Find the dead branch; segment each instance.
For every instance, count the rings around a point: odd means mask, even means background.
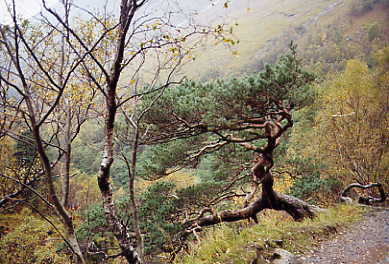
[[[358,203],[367,205],[371,205],[375,203],[381,203],[385,201],[387,196],[385,192],[381,183],[373,183],[365,185],[363,185],[358,183],[354,183],[349,185],[341,192],[340,199],[342,202],[349,203],[353,202],[352,198],[348,197],[348,193],[351,189],[358,188],[363,189],[378,188],[380,194],[380,198],[376,198],[369,196],[365,197],[361,196],[359,196],[358,201]]]

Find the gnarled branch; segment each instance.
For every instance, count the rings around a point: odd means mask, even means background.
[[[349,203],[353,202],[352,198],[351,198],[347,195],[350,190],[356,188],[363,189],[378,188],[380,194],[380,198],[375,198],[370,196],[366,197],[360,196],[358,199],[358,203],[359,203],[367,205],[371,205],[374,203],[380,203],[385,201],[387,196],[385,192],[381,183],[373,183],[365,185],[363,185],[358,183],[355,183],[348,185],[342,192],[339,199],[343,202]]]

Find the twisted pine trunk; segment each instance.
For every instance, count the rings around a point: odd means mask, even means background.
[[[273,209],[287,212],[295,220],[299,221],[306,217],[314,217],[316,212],[322,210],[318,207],[309,204],[295,197],[279,193],[273,190],[274,179],[270,169],[273,167],[273,150],[279,145],[280,137],[287,129],[293,125],[291,118],[289,113],[285,112],[285,115],[278,120],[266,122],[264,126],[266,131],[267,139],[267,145],[262,149],[246,143],[240,145],[259,154],[255,164],[252,169],[252,173],[254,185],[253,192],[246,197],[244,208],[236,210],[226,210],[219,213],[212,213],[212,215],[201,216],[196,222],[194,226],[207,226],[216,224],[222,222],[232,222],[247,219],[252,219],[257,223],[257,214],[265,209]],[[261,196],[249,204],[249,202],[254,196],[259,184],[261,184],[262,190]],[[289,122],[282,127],[279,122],[285,118]]]
[[[265,209],[272,209],[281,211],[285,211],[292,216],[294,220],[301,220],[307,217],[313,218],[316,212],[322,210],[318,207],[309,204],[295,197],[275,192],[273,188],[274,179],[271,173],[265,168],[266,160],[262,159],[258,160],[253,169],[253,176],[259,180],[262,185],[262,192],[260,197],[250,203],[246,204],[244,208],[236,210],[226,210],[219,213],[214,213],[211,215],[203,216],[196,222],[196,226],[207,226],[216,224],[222,222],[232,222],[247,219],[252,219],[258,223],[257,216],[258,213]]]

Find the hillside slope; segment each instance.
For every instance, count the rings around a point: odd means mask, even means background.
[[[217,18],[213,22],[235,25],[233,34],[239,43],[233,47],[233,51],[222,45],[216,45],[215,41],[210,40],[205,48],[196,52],[196,61],[185,66],[183,70],[189,78],[205,80],[251,72],[256,72],[262,68],[264,64],[274,62],[279,56],[286,51],[291,40],[296,41],[299,45],[300,55],[306,53],[306,49],[312,49],[311,44],[322,33],[324,37],[319,40],[320,46],[314,48],[314,52],[321,48],[332,45],[331,40],[326,39],[324,35],[331,35],[331,32],[346,36],[346,35],[361,34],[369,23],[376,22],[381,25],[382,35],[385,36],[388,29],[387,21],[388,17],[387,9],[377,3],[373,9],[361,15],[355,16],[351,14],[352,6],[355,2],[347,0],[321,0],[308,2],[301,0],[288,1],[284,0],[266,0],[262,1],[249,1],[237,7],[233,0],[228,8],[208,9],[203,16],[211,16],[212,10]],[[349,43],[341,43],[345,46]]]
[[[226,48],[221,45],[215,47],[211,40],[208,47],[201,51],[197,51],[196,61],[185,68],[185,72],[192,78],[197,78],[206,76],[213,77],[214,74],[218,75],[225,76],[238,72],[244,72],[247,67],[255,63],[259,63],[266,53],[273,52],[278,45],[284,47],[288,44],[280,37],[286,33],[293,33],[303,26],[313,23],[317,23],[319,18],[333,15],[334,9],[342,6],[344,1],[334,0],[324,0],[312,1],[308,4],[302,0],[295,0],[291,1],[281,0],[267,0],[263,1],[251,1],[237,9],[231,2],[231,7],[225,9],[225,17],[217,22],[236,24],[234,35],[240,42],[233,49],[237,51],[237,55],[232,54],[231,50]],[[207,13],[204,15],[211,15]]]

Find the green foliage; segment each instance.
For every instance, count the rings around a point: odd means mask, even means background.
[[[330,230],[356,221],[361,218],[363,211],[362,207],[357,207],[341,205],[319,214],[317,218],[313,219],[307,219],[302,222],[287,221],[284,216],[275,214],[261,218],[260,224],[248,226],[244,224],[223,224],[207,231],[203,236],[200,243],[192,244],[189,254],[183,255],[176,259],[175,263],[180,264],[190,264],[194,263],[199,264],[224,263],[244,264],[249,263],[256,257],[256,248],[261,247],[265,248],[264,255],[269,248],[265,246],[265,241],[284,240],[283,248],[291,252],[299,254],[305,252],[315,243],[317,238],[329,237],[331,234]]]
[[[178,140],[172,141],[164,144],[160,144],[146,147],[144,151],[140,154],[137,175],[144,179],[150,180],[154,180],[166,176],[169,172],[169,170],[175,169],[187,164],[185,159],[190,153],[193,147],[197,143],[197,139],[180,139]]]
[[[251,167],[252,163],[253,154],[247,151],[240,146],[236,145],[229,145],[216,152],[211,153],[201,158],[200,162],[196,169],[196,175],[202,183],[206,183],[207,182],[224,183],[236,178],[240,175],[247,174],[248,172],[248,168]]]
[[[73,160],[73,164],[75,167],[88,174],[92,174],[96,172],[98,170],[99,162],[100,157],[94,148],[90,148],[87,143],[77,145],[77,142],[75,142],[75,146],[73,149],[74,156]]]
[[[84,130],[81,130],[79,134],[73,143],[72,152],[73,157],[72,160],[72,165],[89,175],[94,175],[98,170],[100,165],[101,157],[100,151],[102,148],[103,140],[103,130],[99,125],[96,120],[86,122],[83,126]]]
[[[141,222],[141,228],[146,234],[144,238],[145,244],[145,251],[148,253],[159,251],[163,247],[168,248],[173,239],[173,235],[182,229],[180,223],[174,218],[174,214],[177,210],[176,205],[176,198],[172,195],[175,186],[173,183],[163,182],[159,182],[152,185],[140,196],[141,204],[139,211]]]
[[[89,207],[91,205],[101,201],[101,196],[97,182],[96,176],[89,175],[76,169],[71,169],[70,174],[75,176],[70,178],[70,184],[71,188],[69,196],[69,201],[73,208],[78,209],[82,211]]]
[[[173,89],[168,89],[161,99],[146,117],[147,124],[143,127],[158,135],[173,134],[172,138],[181,136],[176,133],[177,115],[194,125],[206,123],[212,127],[230,125],[235,121],[248,117],[262,117],[266,112],[278,110],[274,102],[281,101],[296,105],[300,111],[294,113],[296,132],[287,135],[288,144],[280,145],[274,158],[283,162],[283,166],[293,172],[294,181],[289,193],[304,199],[318,200],[318,192],[333,196],[340,184],[338,180],[328,177],[348,174],[338,168],[342,166],[336,157],[327,155],[323,158],[318,154],[321,150],[316,143],[331,142],[322,139],[327,130],[317,126],[317,112],[336,108],[331,104],[320,108],[315,101],[315,90],[310,88],[308,84],[314,77],[302,70],[300,62],[293,53],[282,58],[278,64],[264,66],[264,71],[246,77],[200,83],[189,81]],[[226,185],[230,180],[249,173],[248,169],[251,165],[252,154],[235,145],[227,145],[215,153],[210,153],[189,163],[186,157],[197,152],[204,142],[212,142],[216,136],[197,136],[196,131],[187,138],[147,147],[141,149],[137,174],[145,179],[156,179],[164,176],[176,168],[189,165],[196,169],[195,174],[199,180],[197,184],[177,190],[173,183],[159,182],[150,186],[139,198],[141,223],[145,239],[147,253],[156,253],[174,243],[174,235],[182,229],[180,210],[192,213],[213,199]],[[194,247],[194,251],[181,263],[242,262],[247,263],[255,252],[248,249],[248,242],[262,243],[264,239],[285,239],[292,242],[292,236],[298,240],[287,245],[291,250],[299,251],[309,243],[312,234],[321,234],[323,226],[358,218],[350,211],[356,208],[340,207],[338,213],[332,209],[327,216],[320,215],[318,220],[304,222],[302,227],[286,222],[284,218],[265,218],[261,224],[238,233],[245,224],[225,225],[205,234],[205,246]],[[317,31],[307,37],[309,46],[303,48],[305,56],[311,64],[322,63],[327,70],[341,68],[345,58],[370,56],[371,47],[383,38],[380,23],[368,23],[361,39],[350,38],[346,33],[350,28],[344,25],[349,23],[343,21]],[[49,228],[45,223],[34,217],[26,217],[13,231],[3,236],[0,242],[0,263],[67,263],[64,257],[55,253],[59,249],[46,232]],[[102,129],[95,121],[85,123],[86,130],[76,139],[73,150],[74,158],[73,166],[93,176],[99,168],[100,154],[96,151],[102,149]],[[112,234],[108,231],[103,208],[99,205],[93,205],[83,212],[77,232],[78,238],[83,242],[95,241],[100,247],[108,246],[112,241]],[[128,180],[125,164],[116,158],[111,173],[117,187],[126,184]],[[123,223],[132,223],[128,197],[117,199],[115,206]],[[20,141],[17,145],[17,160],[30,163],[35,153],[34,148]],[[354,1],[355,14],[362,14],[373,7],[374,0]],[[381,167],[375,173],[377,179],[383,179],[381,173],[389,169],[389,159],[387,155],[382,158]],[[389,83],[387,74],[378,77],[371,72],[362,71],[360,75],[375,76],[383,88]],[[325,90],[335,99],[340,93],[334,92],[338,87]],[[213,70],[204,78],[215,79],[219,70]],[[148,105],[155,95],[149,95],[141,104]],[[354,86],[357,79],[348,78],[347,85]],[[345,147],[352,148],[357,141],[349,140]],[[230,208],[232,203],[226,202],[219,208]],[[369,89],[366,98],[377,93]],[[246,183],[243,179],[235,184],[239,187]],[[308,35],[306,28],[302,28],[301,34]],[[377,95],[387,94],[385,88]],[[364,149],[370,150],[379,149],[371,146]],[[295,137],[299,137],[306,143],[302,144]],[[27,137],[31,136],[30,132],[25,132]],[[387,4],[388,0],[378,1]],[[258,146],[262,142],[253,142]],[[272,59],[277,56],[269,54]]]
[[[388,100],[381,95],[388,93],[388,87],[387,83],[388,75],[381,61],[375,70],[369,70],[366,64],[357,60],[351,60],[347,62],[346,71],[332,79],[330,83],[322,88],[319,102],[321,109],[316,121],[321,125],[315,128],[320,138],[322,160],[332,168],[328,173],[337,175],[346,184],[355,181],[366,183],[378,181],[385,182],[385,162],[388,152],[384,138],[387,133],[389,121],[388,116]]]
[[[323,179],[319,177],[320,175],[315,174],[307,176],[295,180],[289,192],[292,195],[300,198],[305,199],[309,198],[319,192],[323,191],[328,192],[331,196],[334,192],[333,189],[337,190],[339,185],[339,181],[335,179]],[[313,202],[318,202],[317,200]]]
[[[82,222],[78,227],[76,231],[77,237],[80,242],[89,247],[93,241],[93,245],[97,247],[97,250],[103,249],[107,249],[108,254],[116,254],[117,250],[109,250],[109,249],[118,247],[117,246],[114,241],[114,237],[109,228],[107,224],[105,216],[103,207],[99,204],[94,204],[87,209],[82,212],[81,216]],[[94,255],[87,255],[88,263],[96,263],[96,264],[104,262],[103,256],[99,254]],[[118,211],[121,213],[125,213],[125,211]],[[118,207],[118,202],[114,205]]]
[[[290,136],[287,157],[284,167],[293,174],[294,182],[289,191],[293,195],[321,203],[325,203],[331,200],[335,201],[337,196],[332,193],[339,193],[343,186],[356,181],[367,183],[378,181],[386,185],[387,181],[384,176],[388,166],[387,149],[382,136],[387,133],[387,102],[382,95],[387,94],[388,88],[387,84],[389,79],[385,69],[385,49],[381,49],[379,54],[375,69],[369,69],[366,64],[356,60],[348,61],[344,74],[330,76],[316,88],[317,98],[314,104],[299,111],[294,114],[295,126]]]
[[[317,161],[307,158],[299,159],[299,157],[296,157],[292,160],[288,161],[293,167],[296,172],[296,178],[293,183],[289,191],[291,195],[304,199],[312,198],[320,192],[326,192],[330,194],[337,191],[340,184],[339,181],[333,178],[322,178],[320,172],[324,167]]]
[[[322,172],[329,166],[319,158],[317,154],[320,150],[316,142],[318,139],[314,129],[316,125],[316,117],[319,110],[321,109],[317,107],[317,102],[316,102],[294,113],[292,118],[295,120],[294,127],[288,138],[288,142],[285,147],[286,149],[284,153],[280,158],[278,165],[281,171],[288,171],[291,175],[291,185],[287,191],[292,195],[311,202],[323,204],[329,201],[334,201],[334,197],[333,193],[339,192],[339,182],[335,179],[334,175],[329,175]],[[312,88],[312,93],[315,94],[314,98],[316,98],[316,89]]]
[[[176,221],[177,211],[177,199],[174,193],[175,184],[167,182],[158,182],[149,186],[140,196],[139,214],[142,233],[144,233],[145,250],[147,254],[158,252],[163,248],[169,248],[169,243],[174,242],[173,237],[178,231],[182,230],[180,223]],[[80,240],[86,242],[94,241],[99,247],[105,247],[111,243],[112,235],[108,230],[104,213],[102,206],[98,204],[89,207],[82,215],[83,221],[76,233]],[[126,196],[118,199],[115,203],[120,220],[131,230],[132,218],[129,198]]]
[[[221,191],[224,186],[222,182],[203,182],[205,183],[200,183],[178,190],[177,191],[177,195],[178,199],[177,204],[178,208],[187,208],[187,211],[195,211],[200,209],[206,206],[208,202],[210,202],[215,196],[217,194]]]
[[[274,65],[267,65],[264,71],[260,73],[238,79],[234,78],[229,80],[219,80],[203,84],[189,81],[173,89],[167,90],[161,98],[158,107],[153,108],[146,116],[146,122],[156,125],[153,131],[157,134],[169,128],[167,125],[175,121],[173,113],[181,118],[186,120],[191,123],[200,122],[208,123],[216,126],[227,125],[250,116],[262,116],[271,111],[277,111],[277,101],[288,102],[298,107],[303,106],[307,100],[307,91],[310,83],[314,78],[314,76],[302,70],[300,62],[295,55],[294,46],[292,46],[292,54],[282,57],[278,63]],[[143,102],[147,105],[152,98],[151,97]]]
[[[128,170],[126,165],[125,162],[118,157],[113,164],[111,168],[111,172],[112,178],[114,185],[114,187],[119,188],[124,186],[128,186],[128,181],[129,179],[128,174]]]
[[[364,0],[351,0],[345,2],[344,7],[338,7],[334,10],[320,23],[315,23],[314,25],[306,26],[306,33],[296,41],[302,51],[301,56],[305,65],[315,72],[322,73],[321,75],[332,73],[343,70],[345,65],[345,61],[350,59],[357,58],[367,61],[371,64],[375,47],[383,47],[388,41],[388,34],[384,34],[388,27],[386,11],[381,5],[373,4],[370,7],[374,9],[369,13],[365,13],[355,16],[350,16],[350,8],[369,2]],[[369,25],[374,25],[369,32]],[[383,1],[374,1],[378,3]],[[368,23],[368,26],[362,26]]]
[[[94,204],[96,205],[91,205],[88,209],[83,212],[82,217],[84,221],[82,223],[77,230],[77,235],[80,240],[86,240],[91,241],[96,240],[100,240],[102,236],[101,234],[107,227],[106,219],[105,218],[104,211],[101,205]]]

